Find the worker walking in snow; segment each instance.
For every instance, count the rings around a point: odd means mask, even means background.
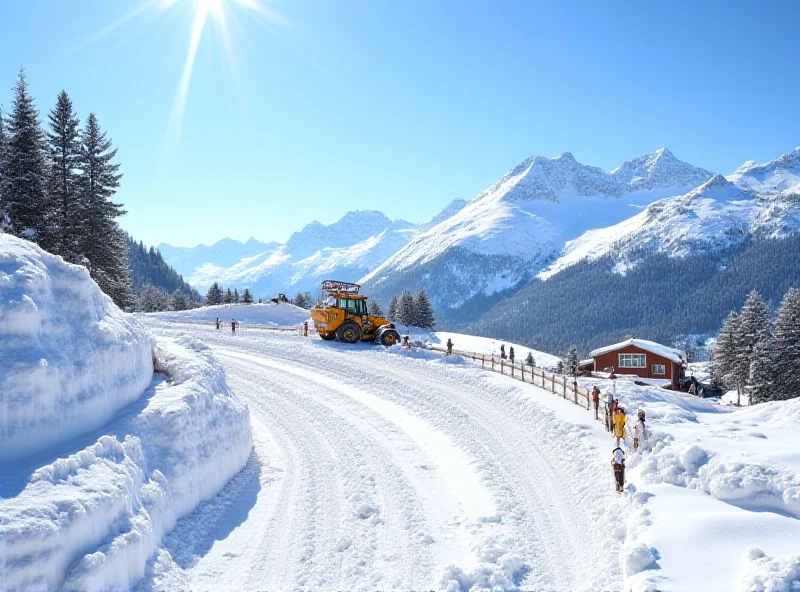
[[[623,408],[619,407],[616,413],[615,413],[613,421],[614,425],[614,436],[616,439],[616,445],[619,446],[620,444],[620,440],[625,438],[625,427],[627,419]]]
[[[447,355],[452,355],[453,351],[453,343],[450,337],[447,341],[446,344],[446,351]]]
[[[304,337],[308,337],[308,321],[304,321],[302,329],[303,331],[303,335]]]
[[[501,359],[506,359],[505,347],[504,344],[501,344],[500,349],[500,355]]]
[[[606,428],[610,433],[613,429],[613,417],[614,399],[613,394],[609,391],[606,397]]]
[[[511,346],[509,352],[509,359],[512,365],[513,363],[514,365],[515,354],[513,346]]]
[[[236,329],[236,323],[235,319],[232,319],[231,321],[231,325],[232,333],[235,333]]]
[[[595,412],[595,419],[598,420],[599,418],[599,411],[600,391],[596,385],[595,385],[591,393],[593,403]]]
[[[639,408],[638,413],[637,421],[634,427],[633,442],[633,448],[634,452],[638,451],[640,443],[644,449],[645,439],[645,411]]]
[[[625,457],[624,452],[618,445],[612,452],[612,461],[611,461],[614,477],[617,492],[622,492],[624,489],[625,480],[624,476],[625,466]]]
[[[220,330],[221,326],[220,320],[218,316],[216,319],[216,329],[219,330]]]

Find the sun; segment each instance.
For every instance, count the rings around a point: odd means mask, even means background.
[[[165,143],[177,143],[180,137],[180,132],[191,83],[196,55],[209,21],[213,22],[221,43],[221,49],[225,52],[231,74],[236,70],[227,20],[228,11],[240,8],[274,25],[284,26],[286,22],[281,15],[266,5],[266,0],[141,0],[135,8],[104,29],[85,40],[83,44],[88,44],[100,37],[108,34],[131,20],[144,14],[153,12],[160,14],[174,8],[188,8],[190,31],[189,42],[181,75],[172,107],[165,137]]]

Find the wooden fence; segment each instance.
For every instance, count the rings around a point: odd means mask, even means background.
[[[591,409],[591,395],[589,391],[577,385],[577,382],[568,378],[551,373],[541,368],[528,366],[523,363],[517,361],[513,363],[508,359],[504,359],[494,356],[453,348],[453,354],[469,359],[475,363],[480,363],[481,367],[542,388],[571,401],[580,406]],[[439,346],[428,346],[429,349],[446,353],[446,348]],[[604,402],[601,401],[601,409]]]

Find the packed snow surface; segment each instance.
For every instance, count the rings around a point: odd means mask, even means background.
[[[445,347],[449,338],[452,342],[455,350],[470,352],[490,356],[501,357],[501,346],[505,347],[506,355],[510,355],[510,349],[514,348],[515,362],[524,363],[530,353],[534,359],[535,365],[542,368],[555,368],[561,359],[557,356],[529,348],[525,346],[515,343],[487,337],[482,337],[465,334],[442,331],[437,331],[430,336],[423,334],[416,335],[412,333],[412,338],[419,337],[422,341],[440,349]]]
[[[99,427],[121,408],[139,398],[151,381],[153,371],[151,342],[143,326],[136,320],[120,311],[92,280],[84,267],[68,264],[31,243],[7,234],[0,233],[0,443],[0,463],[7,462],[55,445]]]
[[[213,325],[218,317],[227,329],[232,319],[244,324],[282,326],[297,326],[310,318],[310,311],[290,304],[282,302],[278,304],[271,303],[263,304],[227,304],[203,307],[190,310],[149,313],[145,316],[156,318],[160,320],[191,323],[200,323]]]

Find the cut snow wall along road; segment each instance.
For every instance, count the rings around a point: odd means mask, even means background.
[[[146,565],[166,533],[174,527],[177,520],[193,511],[199,503],[216,495],[245,464],[252,450],[248,408],[227,386],[223,370],[202,342],[186,336],[173,340],[159,339],[154,347],[158,366],[172,379],[170,383],[158,380],[143,409],[108,426],[96,443],[35,471],[23,491],[14,497],[0,501],[0,586],[6,592],[35,589],[95,591],[128,589],[145,574]],[[116,434],[127,434],[122,441]]]
[[[8,462],[58,444],[102,426],[116,411],[139,398],[152,379],[152,349],[149,336],[138,321],[119,310],[90,277],[85,267],[68,264],[60,257],[49,254],[33,243],[0,232],[0,463]]]

